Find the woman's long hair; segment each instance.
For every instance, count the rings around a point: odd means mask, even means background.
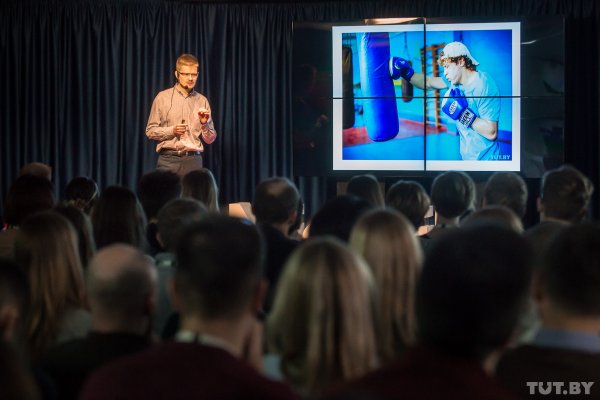
[[[350,246],[365,259],[373,274],[377,290],[377,300],[381,329],[378,340],[380,354],[384,363],[397,359],[407,346],[414,344],[416,332],[415,305],[416,286],[423,259],[423,254],[412,224],[401,214],[392,210],[383,209],[372,211],[362,216],[354,226],[350,239]]]
[[[270,350],[280,355],[282,371],[288,380],[300,390],[312,396],[317,395],[324,388],[334,382],[347,380],[358,377],[375,368],[377,361],[373,302],[374,298],[371,274],[364,262],[339,240],[332,237],[313,238],[300,246],[291,256],[285,267],[278,286],[271,315],[268,320],[267,334]]]
[[[45,211],[33,215],[24,220],[20,227],[15,246],[15,260],[28,274],[30,286],[30,311],[26,326],[26,330],[30,352],[34,360],[42,355],[55,341],[59,333],[60,323],[67,310],[84,307],[84,279],[77,246],[77,237],[74,229],[66,218],[53,211]]]

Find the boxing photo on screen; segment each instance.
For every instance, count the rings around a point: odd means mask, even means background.
[[[334,169],[392,169],[396,168],[434,170],[460,169],[465,170],[520,170],[519,23],[479,23],[475,24],[444,24],[344,27],[333,27]],[[336,52],[341,58],[341,79],[336,79]],[[339,132],[335,131],[336,111],[343,115]],[[348,84],[352,87],[352,96],[348,96]]]

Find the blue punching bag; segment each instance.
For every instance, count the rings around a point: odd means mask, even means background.
[[[363,33],[360,40],[359,53],[360,75],[362,90],[364,97],[364,119],[368,136],[375,141],[386,141],[392,139],[399,133],[399,121],[397,111],[396,96],[392,80],[390,76],[388,67],[390,56],[390,46],[388,33],[383,32]]]

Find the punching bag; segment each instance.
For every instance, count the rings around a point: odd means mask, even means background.
[[[353,127],[355,123],[354,98],[353,78],[352,73],[353,69],[352,50],[350,47],[344,46],[342,48],[342,74],[343,102],[343,129],[347,129]]]
[[[402,99],[404,102],[408,102],[412,100],[413,96],[413,86],[408,80],[404,79],[403,79],[401,84],[402,88]],[[412,63],[413,62],[409,61],[409,64],[412,68]]]
[[[392,139],[396,136],[399,130],[399,122],[394,88],[388,67],[390,56],[390,46],[388,33],[383,32],[363,33],[360,40],[359,51],[359,59],[361,86],[364,98],[363,114],[365,125],[369,138],[375,141],[384,141]]]

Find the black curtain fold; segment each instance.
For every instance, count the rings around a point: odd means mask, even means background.
[[[139,1],[31,1],[11,1],[0,4],[0,78],[3,82],[0,97],[0,195],[0,207],[8,188],[23,163],[40,160],[53,166],[58,195],[69,180],[80,175],[91,176],[102,187],[117,183],[134,188],[140,176],[156,166],[155,144],[146,138],[144,131],[152,100],[158,91],[174,84],[174,61],[180,53],[191,52],[200,59],[200,75],[196,89],[209,97],[219,138],[207,148],[204,164],[216,174],[221,191],[221,202],[249,201],[258,180],[273,175],[292,176],[291,111],[292,21],[339,21],[363,18],[403,16],[480,16],[563,15],[567,16],[566,115],[566,161],[580,168],[598,185],[598,28],[598,5],[592,0],[468,1],[448,1],[441,0],[239,3]],[[303,192],[310,212],[335,190],[331,179],[295,177]],[[598,215],[598,204],[594,202],[594,215]]]

